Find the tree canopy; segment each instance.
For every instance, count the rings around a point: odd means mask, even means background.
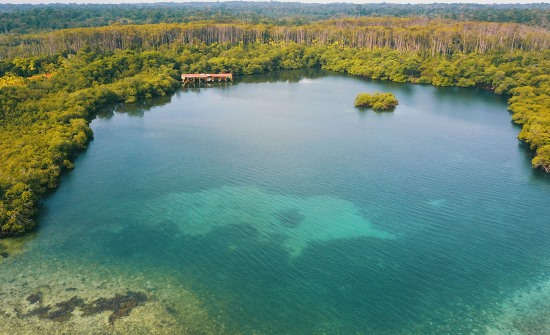
[[[382,93],[378,92],[373,94],[365,93],[359,93],[356,97],[354,103],[354,107],[362,107],[371,108],[376,111],[387,111],[392,110],[398,105],[398,101],[394,94],[390,93]]]
[[[480,4],[357,4],[345,3],[311,4],[295,2],[266,2],[233,1],[229,2],[201,2],[141,4],[66,4],[20,5],[0,4],[0,33],[30,33],[68,28],[105,26],[115,24],[123,25],[129,24],[181,23],[202,20],[214,20],[218,22],[229,22],[237,20],[254,24],[299,25],[316,21],[344,17],[384,16],[403,17],[417,16],[428,18],[439,18],[466,21],[511,22],[550,28],[550,5],[542,3],[538,4],[511,4],[507,5],[491,4],[486,5]]]
[[[544,29],[509,23],[463,22],[448,20],[430,20],[418,17],[408,18],[386,18],[337,19],[297,26],[256,25],[239,22],[231,23],[217,23],[206,21],[180,24],[132,25],[115,25],[106,27],[66,29],[48,33],[17,35],[0,35],[0,59],[10,59],[16,57],[53,56],[62,53],[76,53],[82,48],[91,48],[98,51],[131,50],[150,50],[172,45],[181,46],[218,43],[241,44],[291,42],[308,45],[334,45],[367,49],[388,48],[407,52],[411,51],[431,55],[450,55],[458,53],[478,53],[482,54],[518,50],[547,50],[550,46],[550,32]]]

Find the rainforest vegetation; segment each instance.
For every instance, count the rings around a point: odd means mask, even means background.
[[[201,2],[148,4],[99,4],[78,5],[72,4],[20,5],[0,4],[0,33],[26,33],[77,27],[94,27],[115,24],[135,24],[180,23],[201,20],[212,20],[219,22],[239,21],[249,23],[269,23],[281,25],[297,25],[339,17],[387,16],[400,17],[418,16],[417,17],[450,19],[467,21],[511,22],[550,28],[550,4],[532,4],[485,5],[479,4],[422,4],[418,5],[404,4],[354,4],[346,3],[314,4],[282,2],[223,1],[225,2]]]
[[[373,79],[447,86],[474,87],[490,90],[508,97],[513,121],[523,126],[518,138],[528,144],[534,152],[533,166],[550,172],[550,34],[544,29],[509,23],[463,22],[437,19],[413,18],[365,18],[361,19],[337,19],[303,25],[288,25],[198,22],[182,24],[131,25],[72,29],[34,34],[0,36],[0,236],[16,235],[31,230],[35,224],[35,215],[42,196],[57,186],[61,172],[72,168],[75,155],[85,148],[92,135],[89,123],[99,109],[118,103],[131,103],[144,98],[168,95],[179,86],[178,77],[181,72],[232,72],[237,75],[258,73],[277,70],[319,67],[328,70]]]
[[[162,46],[222,43],[239,44],[293,42],[305,45],[334,45],[372,50],[378,48],[386,48],[432,56],[439,55],[451,55],[459,53],[477,53],[481,54],[521,50],[528,51],[545,50],[550,47],[550,31],[511,23],[462,22],[443,20],[429,20],[422,18],[364,18],[362,19],[338,19],[298,26],[255,25],[242,23],[226,23],[196,22],[183,24],[131,25],[92,28],[79,28],[55,31],[50,33],[15,35],[0,35],[0,58],[6,58],[54,55],[65,52],[73,53],[86,46],[98,51],[111,51],[123,49],[144,50],[157,49]]]
[[[354,107],[362,107],[371,108],[376,111],[389,111],[394,109],[398,105],[398,101],[394,94],[390,93],[375,93],[371,94],[367,93],[361,93],[356,96],[354,103]]]

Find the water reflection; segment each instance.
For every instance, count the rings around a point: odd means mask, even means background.
[[[123,113],[133,117],[143,117],[144,113],[152,109],[152,108],[162,106],[171,102],[172,96],[161,96],[139,101],[135,103],[123,103],[108,107],[101,110],[95,115],[101,119],[109,119],[113,117],[117,113]]]
[[[305,79],[314,79],[323,77],[331,72],[313,68],[307,68],[309,69],[304,69],[288,71],[277,71],[251,76],[242,76],[236,77],[235,83],[243,82],[242,83],[282,82],[297,83]]]

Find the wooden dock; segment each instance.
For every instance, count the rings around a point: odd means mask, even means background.
[[[181,74],[181,78],[184,84],[197,83],[204,82],[208,83],[212,82],[231,81],[233,78],[232,73],[221,73],[219,74]]]

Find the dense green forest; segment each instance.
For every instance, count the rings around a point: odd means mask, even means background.
[[[229,2],[204,2],[141,4],[95,5],[54,4],[46,5],[0,5],[0,33],[26,33],[77,27],[94,27],[115,24],[135,24],[178,23],[209,19],[219,22],[227,22],[237,20],[248,23],[271,23],[281,25],[309,23],[313,21],[342,17],[379,16],[390,16],[401,17],[416,16],[430,18],[440,18],[467,21],[513,22],[550,28],[550,4],[500,5],[464,4],[428,4],[422,5],[400,4],[351,4],[347,3],[313,4],[282,2],[261,2],[231,1]]]
[[[389,48],[407,52],[412,51],[424,54],[437,55],[450,55],[458,53],[485,53],[504,52],[514,50],[547,50],[550,46],[550,31],[539,28],[507,23],[461,22],[449,20],[430,20],[422,18],[364,18],[360,19],[336,19],[299,26],[281,26],[260,24],[196,22],[184,24],[133,25],[92,28],[76,28],[38,34],[10,35],[0,35],[0,59],[5,58],[53,55],[63,52],[78,52],[83,46],[102,51],[112,51],[122,49],[145,50],[156,49],[162,46],[222,43],[259,43],[294,42],[307,45],[335,45],[370,49]]]
[[[35,227],[34,219],[41,197],[56,186],[63,171],[72,168],[75,155],[85,148],[92,135],[88,124],[97,111],[104,107],[145,98],[168,95],[180,85],[177,79],[181,72],[232,72],[237,75],[279,70],[317,67],[372,79],[446,86],[478,87],[508,96],[513,121],[523,126],[518,137],[534,150],[533,166],[550,172],[550,39],[547,30],[514,24],[463,22],[417,18],[371,18],[367,19],[341,19],[298,26],[254,25],[245,23],[223,24],[208,22],[181,24],[138,25],[72,29],[38,34],[1,37],[0,53],[0,237],[23,233]]]

